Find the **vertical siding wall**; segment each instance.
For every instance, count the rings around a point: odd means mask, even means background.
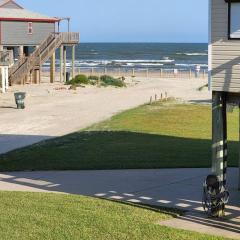
[[[13,45],[17,46],[21,45],[30,46],[34,46],[38,45],[47,38],[49,34],[55,31],[55,24],[53,23],[42,23],[34,22],[33,25],[33,34],[28,34],[28,22],[6,21],[2,21],[1,24],[1,44],[9,46]]]
[[[211,40],[210,44],[212,49],[210,53],[211,55],[212,77],[212,90],[215,91],[240,92],[240,40],[228,40],[228,4],[223,0],[211,0]]]

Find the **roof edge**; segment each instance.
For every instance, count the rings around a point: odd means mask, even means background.
[[[23,18],[6,18],[0,17],[0,21],[15,21],[30,22],[42,22],[51,23],[55,23],[60,21],[60,19],[43,19],[45,18],[41,19]]]

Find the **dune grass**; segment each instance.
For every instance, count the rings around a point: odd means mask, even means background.
[[[115,169],[148,169],[146,168],[209,167],[211,164],[211,107],[206,105],[167,103],[159,102],[151,105],[146,105],[118,114],[109,120],[95,125],[84,131],[77,132],[69,135],[11,152],[4,155],[0,156],[0,171],[36,170],[72,170]],[[229,156],[229,166],[237,166],[238,158],[238,112],[228,113]]]
[[[175,211],[148,208],[143,206],[137,206],[84,197],[80,196],[56,194],[34,193],[0,192],[0,197],[1,201],[0,208],[0,222],[1,240],[23,239],[28,240],[48,239],[55,240],[77,239],[86,240],[115,240],[119,239],[132,240],[163,240],[178,240],[182,239],[189,240],[219,240],[225,238],[212,237],[207,235],[189,232],[160,226],[158,223],[163,220],[169,219],[175,215]]]

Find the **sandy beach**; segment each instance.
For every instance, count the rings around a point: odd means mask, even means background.
[[[88,86],[84,88],[78,88],[76,91],[72,90],[68,90],[68,86],[58,83],[50,84],[46,83],[39,85],[28,85],[22,86],[18,85],[11,87],[6,94],[0,94],[1,105],[0,106],[0,154],[50,138],[64,135],[87,127],[93,124],[106,119],[117,113],[149,102],[151,95],[154,99],[156,94],[158,98],[167,91],[168,96],[180,99],[189,102],[198,102],[207,103],[211,98],[211,93],[206,90],[200,91],[196,89],[207,83],[207,80],[199,79],[179,79],[135,78],[133,83],[130,77],[128,80],[128,87],[120,89],[111,87],[103,88]],[[26,110],[17,110],[16,108],[13,93],[17,91],[23,91],[27,93],[26,106]]]

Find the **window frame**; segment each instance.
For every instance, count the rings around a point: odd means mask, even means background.
[[[28,35],[33,35],[33,22],[28,22]]]
[[[231,16],[232,10],[232,3],[240,3],[240,0],[225,0],[226,3],[228,3],[228,40],[240,40],[240,33],[238,38],[236,37],[231,37],[231,21],[232,23],[231,19],[232,20]]]

